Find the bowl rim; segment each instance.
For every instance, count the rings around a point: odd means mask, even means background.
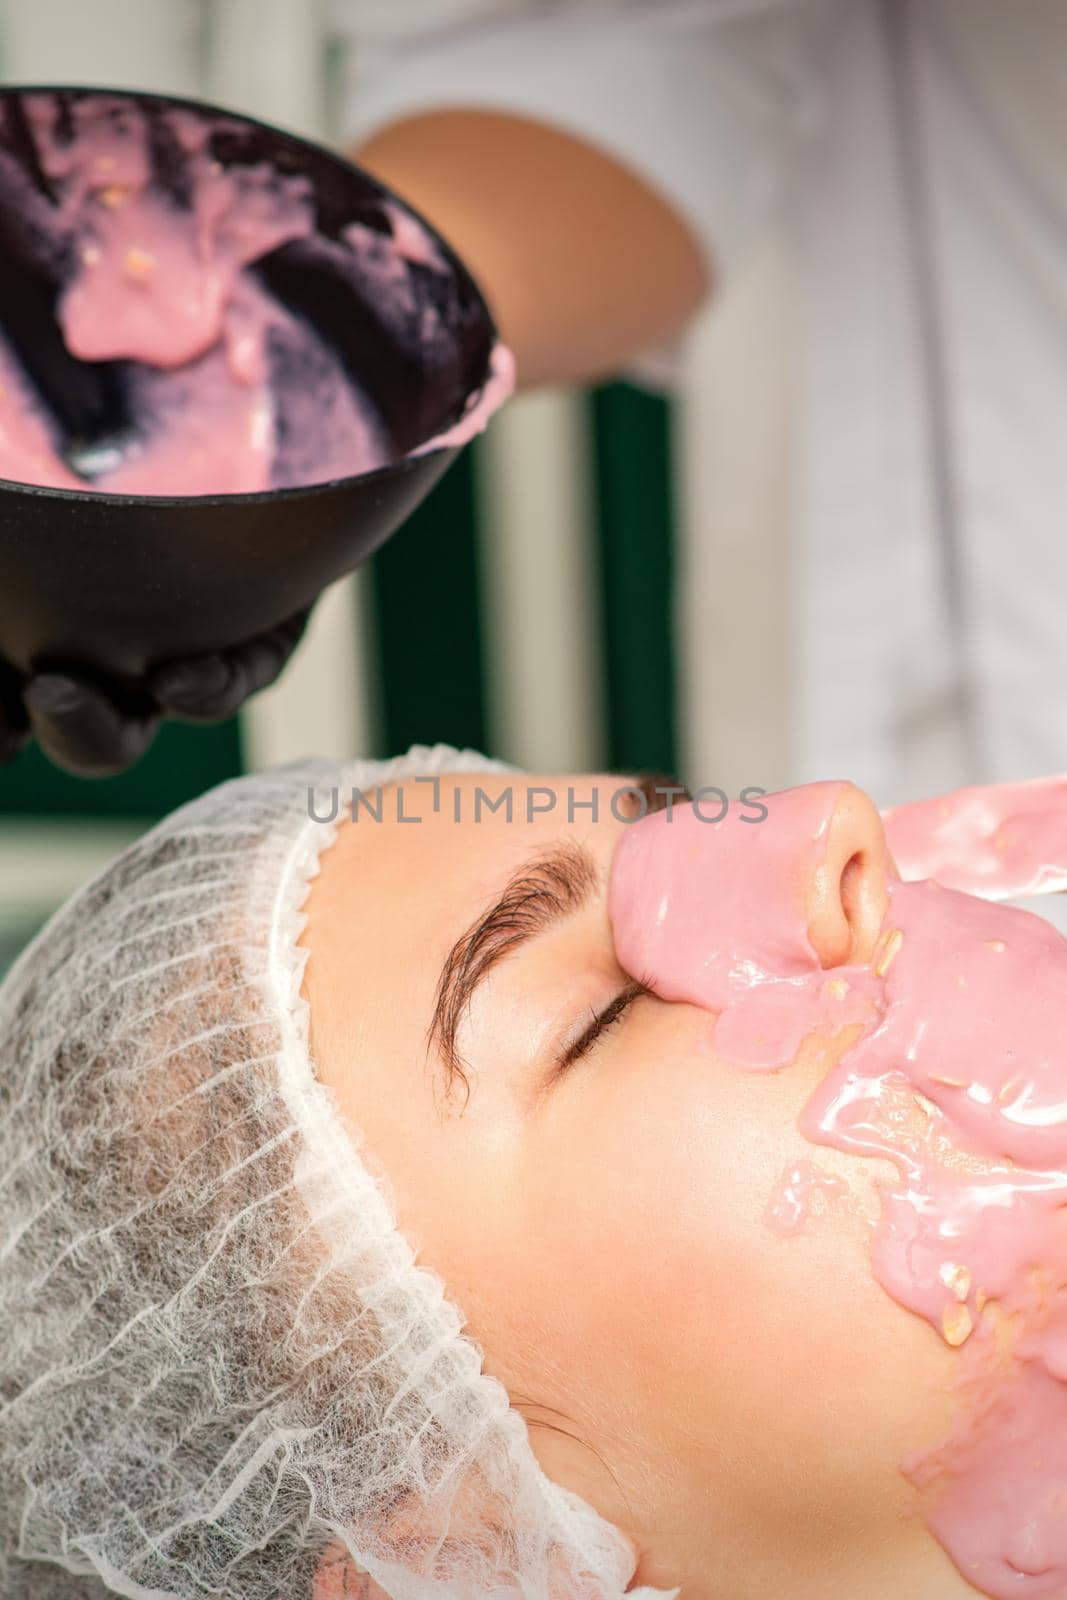
[[[72,94],[122,98],[194,110],[258,128],[311,151],[345,173],[353,173],[420,224],[440,248],[449,265],[480,306],[491,339],[481,382],[468,392],[466,410],[440,427],[438,434],[453,430],[471,407],[471,399],[483,393],[493,374],[493,356],[501,343],[499,332],[482,290],[460,256],[441,233],[416,207],[376,176],[327,145],[256,116],[197,97],[129,87],[70,83],[0,83],[0,99],[31,94]],[[425,459],[456,453],[463,447],[454,443],[430,448],[428,440],[392,463],[363,472],[302,485],[241,492],[192,495],[123,494],[89,488],[73,489],[8,479],[0,475],[0,492],[13,490],[63,501],[136,506],[249,506],[312,495],[357,484],[370,486],[410,471]]]

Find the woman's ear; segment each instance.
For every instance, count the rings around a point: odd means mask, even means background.
[[[356,1566],[347,1548],[340,1540],[328,1548],[321,1560],[314,1579],[311,1600],[391,1600],[385,1591],[372,1579]]]

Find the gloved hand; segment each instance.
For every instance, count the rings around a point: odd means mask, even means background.
[[[48,756],[57,766],[78,775],[102,777],[119,773],[134,764],[148,748],[166,715],[190,722],[217,722],[231,717],[251,695],[275,682],[302,636],[310,614],[309,606],[252,640],[212,654],[166,663],[151,669],[145,680],[147,710],[132,714],[90,678],[74,673],[42,672],[23,682],[0,660],[0,764],[11,760],[32,736]]]

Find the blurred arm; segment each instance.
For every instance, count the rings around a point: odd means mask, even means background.
[[[438,110],[406,118],[382,129],[352,151],[353,158],[392,187],[427,217],[453,246],[481,285],[506,344],[515,353],[520,386],[595,380],[618,371],[630,358],[679,334],[710,290],[711,276],[697,238],[675,210],[639,177],[587,142],[533,119],[486,110]]]

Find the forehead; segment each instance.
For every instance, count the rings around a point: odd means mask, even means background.
[[[367,889],[387,886],[390,905],[405,896],[410,905],[432,896],[433,884],[454,886],[461,880],[475,897],[485,887],[496,887],[510,869],[553,840],[569,836],[587,842],[604,823],[612,832],[640,806],[629,779],[609,774],[561,775],[474,772],[428,778],[408,778],[372,791],[356,791],[339,797],[344,820],[336,844],[324,857],[323,872],[358,870]]]
[[[441,777],[435,784],[408,779],[364,794],[339,796],[341,823],[334,843],[325,851],[307,903],[309,922],[304,941],[319,973],[353,967],[414,1005],[416,980],[435,964],[431,984],[451,943],[499,891],[510,874],[544,847],[568,836],[588,847],[605,867],[623,817],[637,805],[627,779],[613,775],[518,775],[477,772]],[[417,997],[424,1011],[427,995]]]

